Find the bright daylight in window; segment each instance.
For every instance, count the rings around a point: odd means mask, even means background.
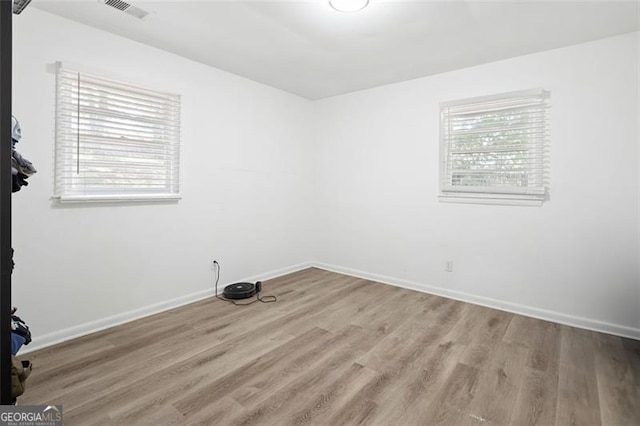
[[[548,124],[549,92],[541,89],[530,90],[442,103],[441,108],[441,161],[440,200],[446,202],[521,205],[541,205],[547,196],[549,164],[548,151]]]
[[[57,74],[55,197],[62,201],[110,201],[179,199],[180,96],[161,92],[60,68]]]

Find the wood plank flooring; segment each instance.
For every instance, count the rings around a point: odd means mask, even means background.
[[[125,425],[200,424],[241,425],[426,425],[437,424],[464,425],[640,425],[640,342],[569,327],[312,268],[265,282],[265,293],[278,295],[278,303],[237,307],[213,298],[25,355],[35,366],[19,404],[63,404],[65,424],[121,424]]]

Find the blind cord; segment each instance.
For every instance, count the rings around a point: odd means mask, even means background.
[[[77,135],[76,146],[76,153],[77,157],[76,168],[76,174],[80,174],[80,109],[81,111],[80,104],[81,100],[80,93],[80,72],[77,75],[77,95],[78,99],[77,110],[77,129],[76,137]]]
[[[215,296],[220,300],[228,302],[233,304],[237,306],[247,306],[257,302],[268,303],[272,303],[277,301],[277,297],[271,295],[265,296],[261,298],[259,292],[256,293],[256,299],[246,303],[238,303],[234,300],[230,300],[220,296],[218,292],[218,285],[220,276],[221,266],[215,259],[213,262],[215,273]]]

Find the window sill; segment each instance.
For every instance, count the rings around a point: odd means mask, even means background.
[[[540,207],[545,200],[541,197],[528,197],[520,195],[496,194],[479,194],[475,193],[471,194],[465,193],[459,193],[457,194],[440,194],[438,198],[440,202],[449,203],[478,204],[500,205]]]
[[[182,197],[178,194],[152,194],[144,195],[137,194],[133,195],[73,195],[53,196],[54,199],[61,203],[102,203],[139,202],[152,202],[150,203],[179,201]]]

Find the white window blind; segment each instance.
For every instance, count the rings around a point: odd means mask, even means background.
[[[443,103],[441,103],[441,200],[458,202],[541,205],[545,198],[548,182],[548,104],[549,92],[538,89]]]
[[[55,196],[63,201],[156,200],[179,198],[180,110],[180,97],[62,68],[58,68],[57,76]]]

